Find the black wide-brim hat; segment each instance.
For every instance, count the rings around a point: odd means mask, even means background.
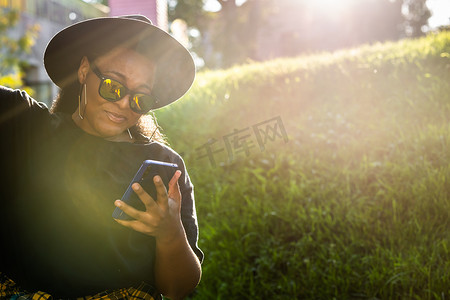
[[[90,59],[94,59],[118,47],[124,47],[133,49],[156,63],[156,69],[155,80],[152,91],[158,102],[153,109],[161,108],[175,101],[184,95],[190,89],[195,77],[195,67],[193,59],[188,50],[169,34],[161,29],[151,24],[150,20],[143,16],[124,16],[120,17],[108,17],[91,19],[74,24],[58,32],[51,40],[47,46],[44,56],[44,64],[49,77],[58,87],[63,88],[77,80],[77,73],[82,57],[86,56]]]

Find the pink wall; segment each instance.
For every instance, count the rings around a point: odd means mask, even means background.
[[[157,2],[160,0],[109,0],[108,3],[111,10],[110,13],[111,16],[127,15],[134,14],[140,14],[144,15],[150,19],[152,23],[157,25],[161,25],[158,19],[157,12]],[[166,0],[163,1],[166,5],[167,1]]]

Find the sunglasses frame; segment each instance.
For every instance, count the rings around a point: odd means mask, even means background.
[[[107,77],[101,73],[97,66],[93,63],[92,64],[91,62],[90,67],[93,72],[100,80],[98,91],[99,95],[104,99],[110,102],[116,102],[122,99],[127,95],[130,95],[129,104],[131,110],[139,114],[145,114],[152,110],[152,108],[153,107],[158,103],[158,99],[153,95],[152,94],[140,93],[135,92],[131,90],[126,86],[118,80]],[[101,90],[103,84],[105,84],[105,80],[110,80],[118,83],[122,86],[125,91],[122,96],[115,100],[106,98],[102,95]],[[134,96],[136,95],[138,94],[150,97],[152,99],[152,107],[148,109],[149,110],[137,111],[133,108],[132,103]]]

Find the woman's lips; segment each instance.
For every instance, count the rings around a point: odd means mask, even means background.
[[[126,121],[127,120],[125,116],[123,116],[123,115],[108,111],[105,111],[108,117],[112,122],[117,123],[122,123]]]

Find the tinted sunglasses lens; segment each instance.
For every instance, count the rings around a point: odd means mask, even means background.
[[[116,81],[111,79],[106,78],[101,81],[101,83],[99,89],[99,94],[105,99],[109,101],[117,101],[124,97],[126,94],[126,89],[123,85]]]
[[[150,95],[142,94],[135,94],[131,100],[130,102],[130,106],[132,110],[138,113],[143,114],[144,114],[151,110],[154,106],[156,102],[154,97]]]

